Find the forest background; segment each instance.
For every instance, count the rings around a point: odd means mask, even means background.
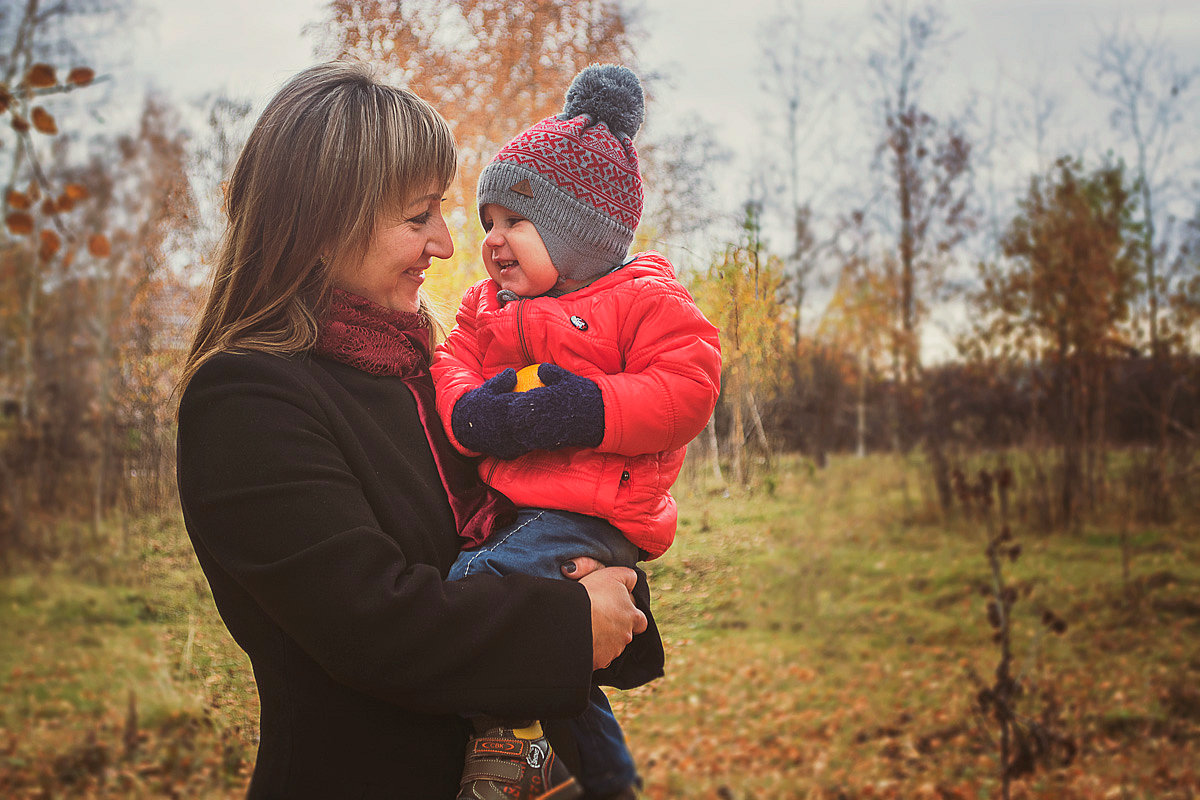
[[[712,53],[755,87],[756,109],[702,102],[691,112],[673,95],[688,82],[652,51],[658,27],[675,24],[666,3],[336,0],[307,6],[314,19],[289,21],[316,59],[356,57],[431,100],[453,125],[463,156],[447,201],[457,255],[431,272],[429,286],[449,315],[461,290],[482,276],[472,190],[479,168],[510,136],[560,108],[563,89],[581,66],[601,60],[627,63],[647,77],[649,122],[638,140],[648,200],[635,248],[664,251],[721,333],[725,364],[720,405],[691,452],[679,495],[696,544],[653,568],[666,585],[692,591],[688,570],[755,569],[745,547],[790,518],[826,519],[828,507],[874,531],[865,542],[831,522],[816,550],[788,525],[777,533],[803,564],[790,571],[756,626],[746,603],[678,606],[708,648],[753,628],[772,635],[825,615],[835,588],[808,571],[863,550],[947,549],[942,572],[898,580],[979,585],[957,554],[975,531],[984,647],[995,649],[996,666],[960,679],[964,719],[916,725],[908,711],[863,729],[841,747],[870,749],[880,771],[836,770],[786,737],[764,745],[776,784],[706,773],[702,759],[658,758],[670,768],[648,787],[664,796],[732,796],[799,786],[796,796],[857,796],[866,791],[1001,792],[1039,768],[1080,796],[1195,796],[1196,773],[1105,773],[1096,786],[1072,783],[1070,764],[1105,753],[1098,731],[1121,746],[1148,733],[1188,764],[1200,724],[1200,650],[1159,652],[1171,632],[1197,633],[1197,429],[1200,424],[1200,95],[1196,13],[1185,5],[1097,7],[1066,19],[1080,48],[1046,69],[1016,44],[987,85],[972,85],[975,67],[962,63],[960,5],[882,1],[832,17],[818,4],[772,3],[749,35],[753,50]],[[0,251],[0,552],[8,621],[59,659],[55,625],[87,625],[95,605],[114,601],[138,623],[164,623],[158,648],[182,694],[199,685],[200,728],[173,728],[178,701],[159,700],[159,750],[147,745],[147,691],[64,702],[15,649],[6,663],[2,789],[97,792],[199,779],[160,749],[211,745],[219,763],[195,756],[225,789],[243,779],[253,724],[215,712],[226,679],[247,692],[245,663],[205,674],[197,652],[212,615],[201,580],[184,606],[172,599],[170,576],[194,586],[174,499],[174,386],[221,223],[220,187],[263,100],[218,90],[187,98],[132,82],[124,49],[146,13],[170,10],[127,0],[11,0],[0,9],[0,158],[5,182]],[[1138,631],[1162,676],[1126,715],[1063,702],[1041,671],[1013,668],[1014,606],[1034,594],[1035,578],[1006,579],[1021,532],[1036,539],[1042,572],[1074,577],[1101,595],[1069,601],[1077,616],[1097,614],[1109,636]],[[1063,633],[1062,603],[1039,598],[1032,628]],[[929,766],[930,740],[956,742],[964,763]],[[947,659],[980,652],[959,633],[940,646]],[[1104,561],[1115,552],[1113,571],[1074,573],[1065,562]],[[887,594],[860,598],[872,620],[893,604]],[[636,718],[650,719],[655,703],[631,698]],[[669,723],[655,717],[645,741],[659,742]],[[884,646],[871,664],[905,660]],[[1073,650],[1084,661],[1097,645],[1094,636]]]

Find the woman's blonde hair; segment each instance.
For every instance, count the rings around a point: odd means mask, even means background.
[[[380,83],[364,64],[333,62],[310,67],[293,77],[267,105],[246,142],[227,185],[225,203],[228,224],[216,255],[212,284],[178,385],[182,389],[207,359],[225,350],[258,350],[290,355],[311,349],[316,340],[319,319],[331,292],[331,264],[361,262],[380,215],[404,207],[426,192],[432,183],[445,188],[454,177],[457,155],[450,127],[431,105],[409,91]]]

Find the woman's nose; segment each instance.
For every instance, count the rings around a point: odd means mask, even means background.
[[[437,226],[437,230],[432,234],[427,244],[427,251],[432,256],[443,259],[448,259],[453,255],[454,249],[453,241],[448,229],[445,219],[439,215],[440,225]]]

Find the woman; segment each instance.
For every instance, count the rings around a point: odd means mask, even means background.
[[[214,280],[180,384],[178,475],[183,517],[222,618],[252,661],[261,701],[260,743],[250,798],[452,798],[458,793],[468,729],[458,712],[533,719],[567,718],[585,708],[593,669],[609,664],[648,623],[629,599],[636,573],[616,568],[594,570],[575,583],[517,576],[442,582],[460,546],[511,514],[511,505],[476,482],[474,469],[448,446],[434,412],[428,361],[431,322],[419,289],[433,258],[450,257],[453,247],[439,206],[457,160],[450,129],[431,107],[407,91],[378,84],[361,66],[325,63],[296,75],[267,106],[247,142],[227,187],[228,226],[216,263]],[[652,629],[621,657],[627,668],[612,683],[632,686],[653,677],[661,666],[661,643]],[[538,780],[554,782],[547,759],[530,759]]]

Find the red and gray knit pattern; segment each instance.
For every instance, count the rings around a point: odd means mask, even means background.
[[[583,70],[571,84],[563,114],[540,121],[505,145],[481,174],[478,189],[478,204],[499,204],[529,219],[536,227],[559,274],[582,281],[604,273],[625,259],[643,210],[643,190],[637,155],[632,139],[643,120],[643,98],[640,84],[631,70],[613,65],[596,65]]]
[[[548,179],[555,186],[572,197],[592,207],[631,230],[639,223],[643,205],[643,191],[636,152],[626,136],[624,143],[611,133],[603,122],[596,124],[585,114],[568,120],[551,117],[538,123],[501,149],[494,160],[525,167]]]

